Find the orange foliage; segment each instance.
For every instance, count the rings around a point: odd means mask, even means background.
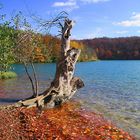
[[[49,35],[45,35],[47,36],[43,36],[43,43],[44,43],[46,48],[48,51],[49,54],[50,52],[50,56],[53,57],[59,58],[60,54],[61,45],[61,41],[59,39]]]
[[[27,140],[34,140],[32,139],[39,140],[93,140],[132,140],[136,139],[134,138],[129,134],[120,129],[119,129],[112,124],[106,120],[99,114],[95,114],[95,113],[84,110],[77,110],[76,108],[76,104],[72,102],[71,103],[67,103],[60,107],[54,109],[44,110],[41,111],[35,108],[31,108],[29,109],[25,108],[21,108],[5,110],[0,110],[0,139],[3,140],[7,139],[10,140],[20,139]]]
[[[74,48],[80,49],[84,49],[84,47],[83,43],[75,41],[71,41],[70,44],[71,47]]]
[[[59,57],[60,59],[61,44],[61,40],[58,38],[54,37],[50,35],[44,35],[46,36],[41,36],[41,42],[36,48],[35,46],[34,55],[35,53],[34,60],[36,62],[53,62],[57,60]],[[78,41],[76,41],[72,40],[70,43],[71,48],[74,48],[81,49],[81,54],[79,58],[80,61],[83,61],[92,59],[93,56],[94,58],[94,54],[89,55],[88,51],[86,51],[87,47],[86,49],[84,45],[82,42]]]
[[[44,56],[40,47],[35,47],[34,50],[34,54],[35,54],[34,58],[34,62],[42,62],[42,63],[46,61],[45,58],[45,56]]]

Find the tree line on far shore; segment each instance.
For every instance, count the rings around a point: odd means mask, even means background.
[[[140,60],[140,37],[135,37],[135,36],[133,37],[129,37],[111,38],[105,38],[107,37],[101,38],[90,39],[80,40],[80,42],[81,42],[86,46],[94,50],[95,55],[96,53],[97,59],[104,60]]]

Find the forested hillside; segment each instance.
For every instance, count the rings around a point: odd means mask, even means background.
[[[40,45],[36,46],[34,50],[34,62],[54,62],[59,58],[61,45],[61,40],[58,38],[54,37],[50,35],[41,35]],[[79,61],[92,61],[97,59],[96,54],[94,50],[95,49],[90,48],[86,46],[81,42],[73,40],[72,42],[71,40],[71,47],[73,48],[77,48],[81,49],[81,54],[79,58]]]
[[[105,60],[135,60],[140,59],[140,37],[128,37],[124,38],[98,38],[92,39],[80,40],[85,46],[91,49],[93,49],[94,53],[96,54],[98,59]]]
[[[29,50],[33,50],[32,53],[33,61],[37,63],[40,62],[44,63],[47,62],[54,62],[59,58],[61,45],[61,41],[60,39],[50,35],[44,35],[32,33],[34,37],[34,38],[31,43],[27,42],[21,42],[21,46],[22,52],[24,49],[24,54],[22,55],[28,55],[29,51]],[[14,57],[15,55],[16,41],[16,36],[17,32],[21,32],[24,36],[24,31],[19,31],[15,30],[11,27],[9,27],[9,24],[4,24],[6,25],[0,25],[0,56],[1,64],[3,60],[4,62],[2,63],[19,63],[19,60]],[[71,41],[71,47],[81,49],[81,54],[79,58],[79,61],[89,61],[96,60],[97,58],[95,53],[93,49],[85,46],[82,42],[76,41]],[[34,42],[37,42],[36,45],[33,45]]]
[[[140,37],[127,37],[123,38],[99,38],[91,39],[79,40],[75,40],[71,41],[71,47],[78,48],[80,48],[82,51],[79,61],[91,61],[99,59],[100,60],[140,60]],[[51,36],[45,35],[47,36],[43,36],[43,41],[48,51],[45,61],[54,61],[59,57],[60,45],[60,40],[57,38]]]
[[[93,39],[77,40],[72,40],[71,43],[71,47],[81,49],[81,54],[79,58],[79,61],[93,61],[98,59],[101,60],[140,60],[140,37],[128,37],[124,38],[97,38]],[[25,41],[23,46],[26,45],[26,49],[30,51],[30,47],[34,48],[32,53],[33,61],[37,63],[40,62],[44,63],[47,62],[55,62],[59,57],[61,45],[61,41],[60,39],[50,35],[46,35],[31,33],[35,35],[33,42],[37,42],[35,46],[32,46],[28,44],[25,44]],[[7,63],[20,63],[14,58],[15,54],[8,50],[10,49],[14,50],[16,43],[14,42],[16,38],[16,32],[6,24],[7,25],[1,25],[0,28],[0,44],[1,56],[2,60],[6,62]],[[6,53],[9,55],[5,55],[5,53],[4,49],[10,52],[11,53]],[[29,52],[27,50],[25,54]],[[24,35],[24,31],[22,31],[23,33]],[[4,42],[6,41],[7,43]]]

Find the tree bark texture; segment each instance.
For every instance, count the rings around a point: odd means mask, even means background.
[[[80,49],[70,48],[70,32],[72,28],[73,24],[73,21],[68,19],[66,19],[64,25],[62,26],[61,47],[61,56],[57,63],[55,77],[51,84],[51,86],[45,91],[41,94],[35,98],[31,98],[20,101],[15,105],[20,106],[33,107],[31,106],[40,107],[52,108],[59,105],[60,105],[68,100],[75,94],[78,89],[84,86],[84,85],[83,81],[79,78],[74,76],[75,65],[77,61],[80,54]]]

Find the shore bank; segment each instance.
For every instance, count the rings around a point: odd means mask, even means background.
[[[64,104],[60,107],[54,109],[44,110],[46,109],[40,110],[39,110],[35,108],[9,108],[1,107],[0,112],[0,117],[1,115],[0,122],[0,139],[4,140],[5,139],[15,140],[16,139],[23,139],[29,140],[34,139],[39,140],[43,140],[47,138],[47,140],[57,139],[58,140],[80,140],[78,139],[87,140],[109,140],[107,139],[114,140],[136,140],[133,136],[126,132],[118,128],[111,122],[105,119],[104,118],[101,114],[97,114],[80,108],[78,103],[76,103],[71,101],[69,102]]]

